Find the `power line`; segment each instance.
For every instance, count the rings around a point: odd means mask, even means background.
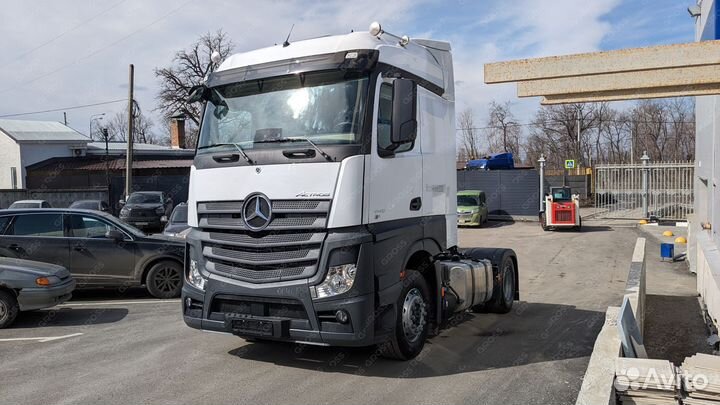
[[[166,18],[175,13],[194,0],[188,0],[177,7],[146,25],[122,37],[117,40],[97,49],[90,53],[58,68],[24,82],[16,84],[17,85],[0,90],[0,94],[2,94],[28,84],[30,84],[66,69],[76,64],[81,61],[88,59],[105,50],[117,44],[142,31],[151,27]]]
[[[20,54],[14,59],[10,59],[7,63],[0,65],[0,69],[13,63],[58,40],[67,34],[74,31],[84,25],[117,7],[128,0],[121,0],[110,7],[105,9],[102,11],[64,31],[54,37]]]
[[[0,115],[0,118],[12,117],[21,116],[32,115],[46,113],[79,109],[103,105],[111,104],[121,102],[126,102],[128,99],[119,99],[117,100],[107,101],[88,104],[82,105],[78,105],[60,108],[37,111],[17,113]]]

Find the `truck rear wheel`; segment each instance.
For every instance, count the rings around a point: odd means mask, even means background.
[[[0,329],[10,326],[15,320],[19,312],[19,306],[17,300],[12,292],[4,290],[0,290]]]
[[[515,266],[514,262],[510,256],[506,254],[503,258],[501,265],[498,269],[498,273],[494,275],[493,295],[491,300],[488,304],[488,308],[491,312],[500,313],[507,313],[511,311],[515,296],[516,276]]]
[[[382,346],[382,353],[384,357],[402,360],[408,360],[417,356],[423,349],[429,328],[428,324],[429,318],[428,314],[430,302],[427,284],[422,275],[417,271],[407,269],[405,278],[402,282],[403,287],[396,304],[397,311],[395,329],[391,339]]]

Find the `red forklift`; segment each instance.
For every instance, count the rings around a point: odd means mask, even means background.
[[[580,232],[582,225],[582,221],[579,210],[579,195],[572,193],[570,187],[565,186],[561,187],[550,187],[550,193],[545,196],[544,211],[540,212],[539,219],[541,226],[544,231],[562,228],[570,228]]]

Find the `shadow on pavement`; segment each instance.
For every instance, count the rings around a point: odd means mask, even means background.
[[[499,368],[512,367],[536,363],[586,357],[591,354],[595,339],[604,321],[605,313],[578,309],[572,306],[536,303],[517,302],[512,312],[504,315],[488,314],[468,314],[465,321],[456,327],[445,330],[427,342],[424,350],[416,359],[407,362],[388,360],[380,357],[375,347],[365,348],[349,348],[325,347],[269,342],[250,343],[230,351],[231,355],[244,359],[272,363],[283,366],[315,370],[321,372],[340,373],[395,378],[419,378],[450,375]]]
[[[13,329],[26,328],[67,326],[76,326],[104,324],[117,322],[125,318],[129,311],[125,308],[55,308],[55,309],[21,312],[12,327]]]
[[[74,302],[88,300],[114,300],[137,299],[155,299],[144,287],[133,287],[124,289],[116,288],[81,288],[74,291],[70,302]]]

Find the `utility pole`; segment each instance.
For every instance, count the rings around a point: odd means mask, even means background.
[[[66,112],[63,112],[63,121],[65,126],[67,126],[67,116]]]
[[[581,112],[580,107],[577,107],[577,146],[578,150],[577,155],[577,161],[579,167],[581,160],[582,149],[581,148]]]
[[[132,191],[132,173],[133,151],[134,119],[133,114],[134,94],[133,96],[134,84],[134,64],[129,64],[129,82],[128,105],[128,126],[127,139],[126,164],[125,201],[128,198]]]

